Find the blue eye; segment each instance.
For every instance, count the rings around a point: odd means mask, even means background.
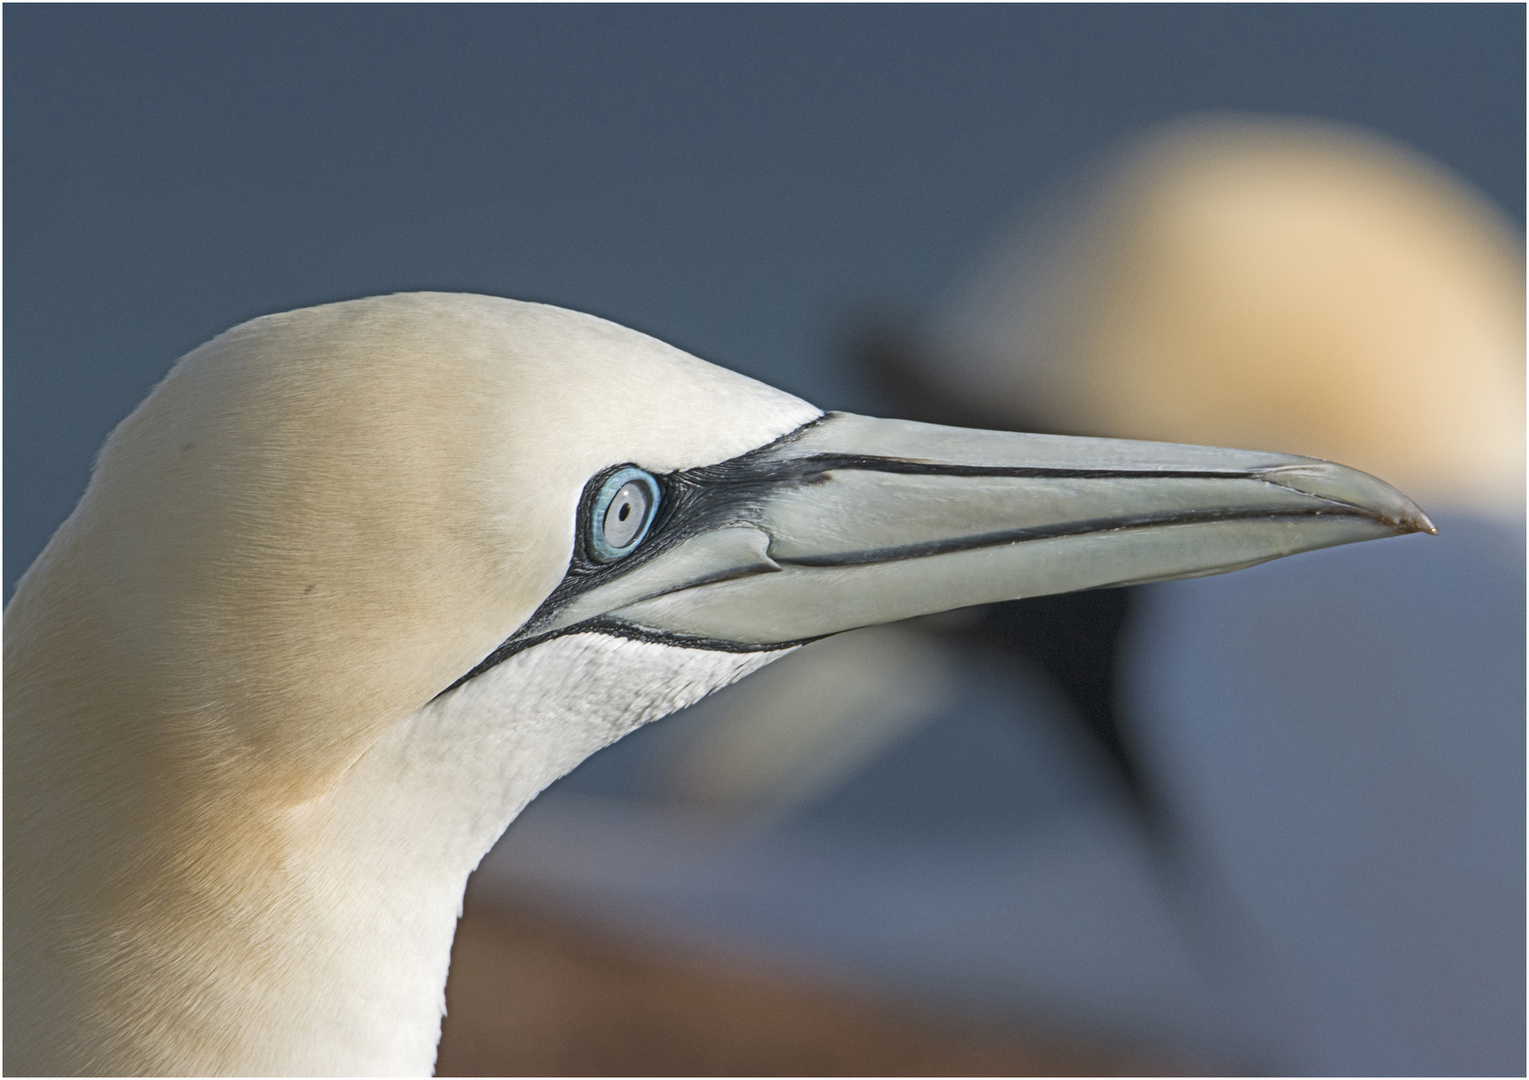
[[[660,489],[654,477],[639,468],[629,466],[616,470],[602,484],[593,503],[590,524],[590,549],[598,562],[611,562],[625,557],[638,547],[650,528],[660,502]]]

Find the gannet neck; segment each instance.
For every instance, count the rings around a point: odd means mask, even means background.
[[[134,867],[106,848],[98,851],[114,887],[100,888],[102,865],[68,879],[45,907],[11,904],[7,931],[64,921],[66,940],[8,939],[7,971],[52,969],[55,1011],[37,1010],[28,1026],[11,1025],[7,1035],[7,1070],[38,1060],[76,1071],[154,1074],[422,1075],[433,1070],[451,945],[467,876],[513,818],[549,782],[637,726],[689,704],[781,655],[782,651],[718,652],[581,632],[561,637],[519,654],[392,725],[328,793],[276,810],[236,801],[217,808],[191,802],[181,839],[140,847]],[[39,874],[24,835],[7,850],[7,873]],[[192,828],[203,834],[190,861],[186,846]],[[68,935],[68,925],[89,925],[88,937]],[[60,953],[91,957],[82,965]]]

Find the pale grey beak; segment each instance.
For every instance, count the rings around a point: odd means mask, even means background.
[[[1393,487],[1351,468],[1303,457],[1195,446],[977,431],[831,413],[768,447],[720,465],[664,476],[666,503],[639,559],[570,577],[506,647],[586,624],[740,648],[758,648],[959,607],[1037,595],[1217,573],[1312,549],[1434,529],[1419,508]]]

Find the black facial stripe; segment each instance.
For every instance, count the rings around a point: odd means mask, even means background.
[[[624,466],[618,464],[602,471],[586,483],[577,507],[574,548],[566,576],[524,624],[476,666],[440,693],[446,694],[528,647],[572,633],[598,632],[620,637],[728,652],[769,651],[801,644],[814,639],[756,646],[654,631],[605,616],[550,631],[546,629],[566,605],[580,595],[644,564],[695,535],[734,524],[757,523],[758,498],[789,481],[790,471],[760,471],[760,462],[829,417],[827,413],[761,447],[718,464],[664,474],[653,474],[660,485],[660,506],[644,542],[619,562],[599,563],[587,548],[594,504],[605,478]]]
[[[1304,520],[1325,516],[1374,517],[1356,509],[1335,503],[1336,510],[1302,510],[1282,512],[1218,510],[1179,511],[1114,518],[1104,518],[1000,531],[939,541],[839,554],[793,558],[777,555],[774,560],[783,565],[822,567],[868,565],[1082,534],[1113,532],[1219,521],[1259,521]]]
[[[533,646],[574,634],[595,633],[632,640],[707,651],[742,654],[775,651],[800,646],[820,639],[812,637],[774,643],[750,644],[647,628],[608,616],[601,616],[539,635],[522,636],[520,632],[508,639],[475,667],[436,696],[443,696],[515,655]]]

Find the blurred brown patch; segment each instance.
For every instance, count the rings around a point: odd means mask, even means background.
[[[548,904],[487,902],[470,891],[454,947],[437,1075],[1175,1075],[1187,1070],[1168,1058],[1122,1052],[929,1015],[856,989],[776,971],[725,955],[622,938],[617,931],[547,916]]]

